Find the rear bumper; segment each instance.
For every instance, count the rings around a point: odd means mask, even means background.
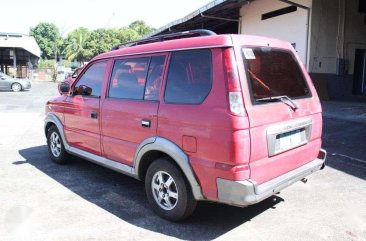
[[[273,179],[265,183],[258,185],[254,181],[249,179],[244,181],[237,181],[227,180],[219,178],[217,179],[218,197],[218,201],[224,203],[237,206],[246,206],[257,203],[273,195],[283,189],[302,179],[316,171],[324,168],[326,156],[326,150],[321,149],[317,158],[314,160],[306,164],[283,175]]]
[[[31,83],[29,82],[30,83],[25,83],[21,84],[23,89],[23,90],[28,89],[32,88],[31,87]]]

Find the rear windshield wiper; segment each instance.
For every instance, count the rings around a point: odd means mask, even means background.
[[[294,110],[295,110],[299,109],[298,105],[289,97],[284,95],[282,96],[276,96],[263,98],[257,99],[254,100],[261,102],[265,102],[280,101],[285,104],[286,104],[292,108]]]

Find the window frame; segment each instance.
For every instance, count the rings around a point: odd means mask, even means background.
[[[90,63],[84,68],[82,70],[77,77],[70,88],[71,89],[71,93],[70,96],[72,97],[77,96],[81,96],[84,98],[94,98],[99,99],[102,97],[103,93],[103,86],[105,79],[106,71],[109,71],[109,67],[108,63],[109,61],[108,59],[104,59],[102,60],[98,60]],[[101,89],[100,94],[99,96],[91,95],[85,95],[75,94],[75,89],[80,80],[89,69],[96,64],[101,63],[104,62],[106,63],[105,70],[101,84]]]
[[[169,56],[169,52],[161,52],[157,53],[151,54],[136,55],[120,56],[112,58],[111,57],[112,62],[110,72],[108,79],[108,81],[105,98],[107,99],[118,100],[130,101],[147,102],[160,102],[161,93],[163,84],[165,82],[166,74],[166,70],[168,62]],[[116,61],[130,59],[136,59],[139,58],[149,58],[146,75],[145,79],[143,99],[139,99],[123,98],[117,97],[111,97],[109,96],[110,86],[112,82],[113,72]],[[162,75],[162,79],[160,85],[159,96],[158,100],[145,100],[145,93],[146,89],[147,79],[149,75],[149,71],[152,58],[157,56],[163,56],[165,57],[163,66]]]
[[[250,48],[254,49],[257,48],[264,48],[269,46],[255,46],[245,45],[240,47],[240,54],[243,61],[243,65],[249,94],[252,105],[262,105],[274,103],[278,103],[276,102],[268,102],[258,101],[254,98],[252,85],[252,81],[251,81],[249,72],[247,71],[249,67],[249,63],[247,59],[246,59],[242,50],[244,48]],[[305,84],[309,91],[310,92],[306,95],[297,97],[289,97],[293,100],[304,99],[312,98],[313,94],[306,77],[303,72],[303,70],[300,64],[301,64],[294,54],[291,50],[282,48],[274,47],[269,47],[269,48],[290,54],[293,59],[298,66],[299,69],[304,80],[305,80]]]
[[[166,72],[164,84],[163,93],[162,99],[163,99],[164,104],[175,105],[189,105],[191,106],[196,105],[200,105],[205,102],[205,101],[210,94],[213,88],[214,76],[213,56],[213,53],[212,48],[194,48],[196,49],[179,50],[171,51],[169,57],[168,61],[166,64]],[[199,51],[202,50],[208,50],[210,53],[210,62],[209,60],[211,67],[211,84],[209,90],[206,95],[202,100],[201,102],[197,103],[187,103],[167,102],[165,98],[167,85],[170,68],[170,66],[172,62],[172,57],[174,53],[181,52]]]

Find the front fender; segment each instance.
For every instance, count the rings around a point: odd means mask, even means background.
[[[62,139],[64,146],[67,152],[68,150],[69,152],[70,147],[67,142],[65,137],[64,128],[63,124],[62,123],[56,115],[52,113],[48,113],[46,117],[45,116],[44,125],[44,129],[46,137],[47,137],[47,130],[50,123],[54,124],[57,127]]]

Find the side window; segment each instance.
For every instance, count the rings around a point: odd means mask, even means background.
[[[166,103],[189,104],[201,104],[210,92],[212,85],[212,62],[211,51],[207,49],[203,49],[199,50],[195,50],[172,52],[169,68],[166,84],[164,99]]]
[[[144,92],[147,72],[150,60],[150,57],[143,57],[141,58],[135,58],[119,60],[116,60],[113,69],[113,71],[109,88],[109,97],[116,98],[142,100],[144,96]]]
[[[107,61],[101,61],[103,62],[99,62],[95,63],[89,67],[79,79],[75,86],[74,90],[75,88],[74,94],[77,95],[87,95],[96,97],[100,97],[101,95],[101,90],[105,72],[107,64]]]
[[[160,86],[162,80],[163,74],[163,69],[165,60],[165,56],[153,56],[151,59],[146,85],[145,91],[144,100],[158,100],[159,98]]]

